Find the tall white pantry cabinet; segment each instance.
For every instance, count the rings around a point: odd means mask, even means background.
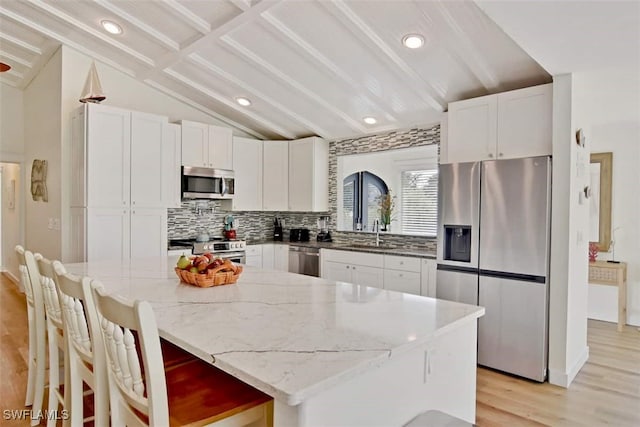
[[[101,259],[124,259],[167,255],[167,207],[175,205],[177,195],[175,170],[178,166],[175,153],[177,141],[166,117],[93,104],[87,104],[74,112],[72,121],[71,246],[72,261],[91,261]]]

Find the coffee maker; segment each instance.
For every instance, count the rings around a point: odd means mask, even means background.
[[[318,218],[317,223],[318,230],[317,235],[317,241],[322,242],[332,242],[331,235],[329,231],[329,226],[330,216],[322,216]]]

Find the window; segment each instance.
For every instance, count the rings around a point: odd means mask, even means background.
[[[388,193],[388,186],[381,178],[367,171],[361,171],[347,176],[343,181],[343,223],[346,225],[352,224],[352,230],[369,230],[373,229],[373,223],[379,216],[378,212],[379,208],[379,196]]]
[[[401,195],[402,207],[401,215],[402,219],[402,232],[409,234],[429,236],[437,236],[437,215],[438,169],[429,169],[427,170],[421,170],[403,171],[401,177],[401,183],[402,191]]]

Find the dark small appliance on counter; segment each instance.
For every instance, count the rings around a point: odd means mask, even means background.
[[[277,217],[275,217],[274,222],[274,227],[273,240],[276,241],[282,241],[283,239],[283,230],[281,220]]]
[[[296,228],[290,230],[290,236],[289,241],[294,242],[308,242],[309,240],[309,230],[305,228]]]
[[[317,235],[317,242],[332,242],[331,234],[329,230],[329,226],[330,216],[321,216],[317,221],[318,230]]]

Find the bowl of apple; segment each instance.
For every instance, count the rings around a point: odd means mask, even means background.
[[[184,254],[179,257],[174,270],[182,282],[200,287],[209,287],[236,283],[243,269],[241,265],[237,265],[227,259],[223,259],[207,252],[201,255],[187,257]]]

